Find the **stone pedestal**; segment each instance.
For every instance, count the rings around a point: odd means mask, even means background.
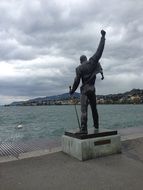
[[[89,130],[87,135],[82,135],[78,134],[74,131],[65,132],[65,135],[62,136],[62,151],[68,154],[73,157],[77,158],[77,159],[82,161],[95,158],[98,157],[105,156],[117,153],[121,153],[121,146],[120,135],[117,134],[117,131],[102,130],[100,129],[99,131]]]

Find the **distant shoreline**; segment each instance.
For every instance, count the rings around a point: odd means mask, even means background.
[[[68,92],[63,94],[54,96],[47,96],[47,97],[31,99],[26,101],[13,102],[10,104],[4,106],[29,106],[54,105],[67,105],[80,104],[80,93],[73,93],[75,94],[71,97]],[[102,95],[96,95],[97,99],[97,104],[143,104],[143,90],[139,89],[131,89],[133,90],[123,93],[116,94]]]
[[[78,106],[82,105],[78,103],[79,104],[56,104],[42,105],[0,105],[2,107],[29,107],[27,106],[32,107],[30,106],[34,107],[36,107],[43,106],[41,107],[48,106],[71,106],[76,105],[76,106],[80,105]],[[143,103],[97,103],[97,105],[143,105]]]

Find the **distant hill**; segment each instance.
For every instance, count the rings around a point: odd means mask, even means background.
[[[139,89],[133,89],[130,91],[128,91],[124,93],[113,94],[105,95],[97,95],[97,103],[102,104],[102,103],[105,104],[142,104],[143,102],[143,90]]]
[[[33,101],[46,100],[66,100],[70,98],[70,97],[69,93],[64,93],[64,94],[52,96],[48,96],[43,98],[37,98],[29,100],[29,101]],[[79,98],[80,97],[80,93],[75,92],[73,96],[75,98]]]
[[[10,105],[11,106],[21,106],[27,104],[25,105],[34,103],[37,104],[35,103],[39,104],[37,103],[42,104],[40,103],[45,102],[45,104],[50,102],[59,101],[63,101],[71,99],[71,96],[70,98],[69,93],[65,93],[63,94],[52,96],[40,97],[32,99],[25,101],[12,102]],[[80,93],[75,92],[73,96],[74,99],[79,99],[80,97]]]
[[[143,90],[139,89],[131,89],[133,90],[123,93],[114,94],[102,95],[97,95],[97,103],[102,104],[120,104],[125,103],[123,104],[134,103],[143,103]],[[6,106],[23,106],[34,105],[32,106],[41,105],[61,105],[72,104],[71,102],[71,98],[69,95],[69,93],[64,93],[64,94],[52,96],[41,97],[33,99],[32,99],[25,101],[14,102]],[[80,98],[80,93],[74,93],[73,97],[72,98],[76,99],[78,102],[79,104]]]

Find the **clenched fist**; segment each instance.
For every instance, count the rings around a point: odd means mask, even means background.
[[[104,37],[106,34],[107,33],[103,30],[101,30],[101,35]]]

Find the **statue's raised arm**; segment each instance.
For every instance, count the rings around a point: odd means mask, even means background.
[[[100,43],[99,43],[96,53],[88,60],[92,62],[92,63],[96,63],[94,64],[98,63],[98,62],[102,55],[104,48],[105,42],[105,38],[106,32],[103,30],[101,30],[101,36]]]

